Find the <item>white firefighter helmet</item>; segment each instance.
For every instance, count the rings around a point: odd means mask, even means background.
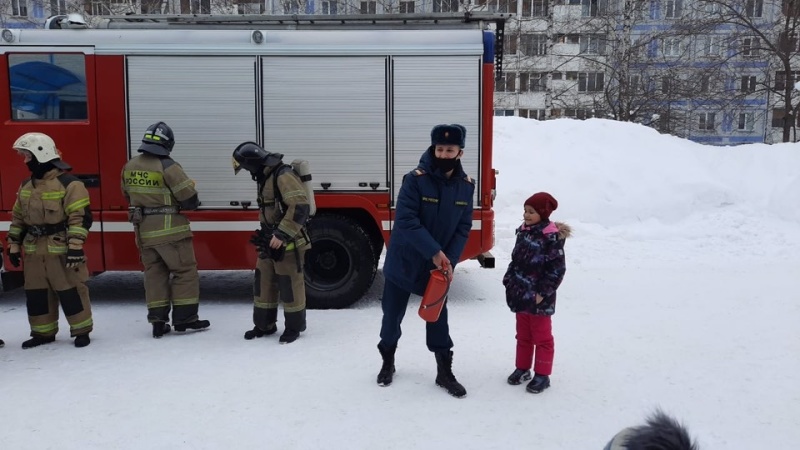
[[[31,153],[38,163],[44,163],[50,162],[56,167],[65,170],[70,170],[71,166],[62,161],[53,139],[44,133],[32,132],[21,136],[14,142],[13,147],[16,150],[24,150]]]

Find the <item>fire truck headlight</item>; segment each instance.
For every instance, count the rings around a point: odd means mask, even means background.
[[[2,38],[5,42],[12,43],[14,40],[14,36],[13,32],[9,29],[4,29],[2,32]]]
[[[262,32],[258,30],[252,32],[252,39],[254,43],[259,44],[263,43],[264,37]]]

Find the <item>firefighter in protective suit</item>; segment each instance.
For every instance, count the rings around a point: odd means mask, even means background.
[[[278,340],[282,343],[293,343],[306,328],[306,303],[303,265],[305,252],[310,248],[310,240],[304,228],[310,213],[310,206],[305,189],[299,177],[290,166],[282,162],[283,154],[268,152],[254,142],[244,142],[233,151],[233,164],[236,175],[244,167],[258,184],[259,217],[261,224],[261,229],[252,241],[258,247],[259,256],[255,270],[253,328],[245,333],[244,338],[248,340],[273,334],[277,331],[277,313],[279,302],[283,302],[285,330]]]
[[[54,141],[44,133],[27,133],[17,139],[12,147],[23,157],[32,177],[22,182],[12,212],[12,220],[7,237],[9,262],[17,268],[24,259],[24,286],[28,316],[31,329],[31,338],[21,345],[26,349],[53,342],[58,331],[59,302],[68,321],[75,347],[84,347],[90,344],[89,334],[93,328],[89,291],[85,284],[88,274],[83,247],[92,223],[89,194],[84,185],[79,179],[67,173],[72,168],[61,159]]]
[[[170,332],[169,317],[172,308],[172,323],[176,331],[201,330],[210,326],[209,320],[199,320],[199,279],[189,219],[180,211],[197,209],[200,204],[193,180],[188,177],[180,165],[170,157],[175,141],[173,132],[167,124],[159,122],[148,127],[138,150],[141,154],[128,161],[122,169],[122,190],[129,203],[129,221],[134,224],[137,245],[144,268],[144,281],[148,313],[147,317],[152,326],[153,338],[159,338]]]

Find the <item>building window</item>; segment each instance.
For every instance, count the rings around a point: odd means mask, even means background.
[[[671,57],[676,57],[681,55],[681,38],[667,38],[662,40],[662,52],[664,56]]]
[[[517,46],[518,48],[517,41],[518,35],[514,34],[506,34],[503,41],[504,49],[504,54],[515,55],[517,52]]]
[[[783,128],[785,120],[788,120],[793,126],[795,121],[793,119],[791,113],[787,116],[784,109],[780,108],[781,109],[773,109],[772,121],[772,128]]]
[[[713,131],[715,127],[715,113],[700,113],[699,116],[698,129],[702,131]]]
[[[661,92],[667,94],[672,93],[678,86],[677,80],[672,76],[662,76],[661,79]]]
[[[523,0],[522,7],[522,17],[547,17],[548,8],[548,4],[549,0]]]
[[[211,0],[191,0],[191,5],[192,13],[197,14],[211,14]],[[161,13],[161,1],[156,1],[154,5],[155,11],[154,13],[157,14]]]
[[[800,71],[794,71],[790,72],[788,77],[786,71],[778,71],[775,75],[775,89],[785,89],[786,85],[794,86],[795,82],[800,81]]]
[[[582,34],[579,39],[580,45],[580,54],[605,54],[605,48],[606,40],[604,35],[600,34]]]
[[[520,92],[543,92],[546,88],[546,73],[537,72],[527,73],[524,72],[519,74],[520,84]]]
[[[763,0],[746,0],[745,10],[748,17],[753,17],[758,18],[762,17],[763,11]]]
[[[796,33],[789,33],[781,32],[779,38],[779,50],[788,53],[793,53],[798,51],[798,41]]]
[[[242,14],[253,15],[262,13],[261,9],[262,3],[257,1],[249,0],[239,0],[239,2],[237,5],[237,14]]]
[[[547,51],[547,36],[544,34],[523,34],[521,37],[521,51],[523,55],[530,56],[538,56],[545,55]]]
[[[683,5],[683,0],[664,0],[665,12],[664,17],[668,19],[674,19],[682,17]]]
[[[12,3],[12,16],[27,17],[28,14],[27,9],[27,0],[12,0],[11,5]]]
[[[324,15],[334,15],[338,14],[338,5],[337,1],[322,1],[321,6],[321,13]]]
[[[531,119],[540,120],[545,120],[546,116],[546,109],[519,109],[518,112],[519,117],[527,118]]]
[[[84,54],[35,53],[37,54],[14,53],[8,55],[8,75],[11,97],[11,120],[55,121],[68,120],[84,120],[88,118]]]
[[[50,0],[50,7],[51,15],[62,15],[68,13],[66,4],[66,0]]]
[[[740,82],[740,91],[742,92],[751,93],[756,91],[756,86],[757,76],[748,76],[746,75],[741,77]]]
[[[717,35],[707,35],[699,38],[701,45],[701,53],[705,56],[719,56],[721,49],[721,36]]]
[[[496,13],[510,13],[517,14],[517,7],[518,3],[517,0],[483,0],[478,4],[485,4],[489,12]],[[453,11],[457,11],[457,8]]]
[[[605,11],[606,0],[581,0],[582,12],[582,17],[596,17],[604,13]]]
[[[643,90],[642,80],[640,74],[631,74],[628,78],[628,92],[639,92]]]
[[[578,92],[598,92],[603,91],[604,87],[604,73],[600,72],[594,73],[578,73]]]
[[[377,13],[377,1],[361,1],[360,4],[360,13],[363,14],[373,14],[373,15]]]
[[[755,123],[755,117],[753,113],[739,113],[738,118],[737,129],[741,131],[753,131]]]
[[[496,80],[495,89],[496,92],[516,92],[516,73],[504,73],[499,80]]]
[[[706,75],[702,75],[699,80],[699,90],[701,93],[705,93],[709,92],[710,88],[711,81],[710,76]]]
[[[298,14],[300,10],[299,0],[283,0],[281,4],[282,4],[283,14]]]
[[[433,0],[433,12],[458,12],[459,8],[459,0]]]
[[[719,3],[713,2],[705,2],[704,6],[703,4],[703,9],[706,14],[707,15],[711,15],[711,16],[720,14],[722,10],[721,6]]]
[[[399,4],[399,12],[402,14],[414,13],[415,11],[415,1],[400,1]]]
[[[782,11],[785,16],[796,17],[800,16],[800,2],[797,0],[782,0]]]
[[[742,38],[741,55],[747,57],[751,57],[758,56],[759,52],[759,39],[755,37]]]
[[[512,109],[495,109],[494,111],[494,115],[497,116],[514,116],[514,110]]]

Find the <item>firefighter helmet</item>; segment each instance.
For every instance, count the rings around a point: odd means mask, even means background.
[[[41,164],[49,162],[54,166],[63,170],[70,170],[71,166],[61,160],[59,151],[57,149],[55,143],[51,137],[43,133],[35,132],[31,132],[20,136],[13,144],[13,149],[29,152],[36,161]]]
[[[264,149],[255,142],[248,141],[241,144],[234,150],[232,155],[234,171],[237,175],[242,168],[247,170],[252,174],[259,172],[265,166],[271,167],[280,163],[284,155],[279,153],[275,153],[269,152]]]
[[[149,126],[145,133],[138,151],[160,156],[169,156],[175,144],[174,134],[171,128],[163,122],[158,122]]]

